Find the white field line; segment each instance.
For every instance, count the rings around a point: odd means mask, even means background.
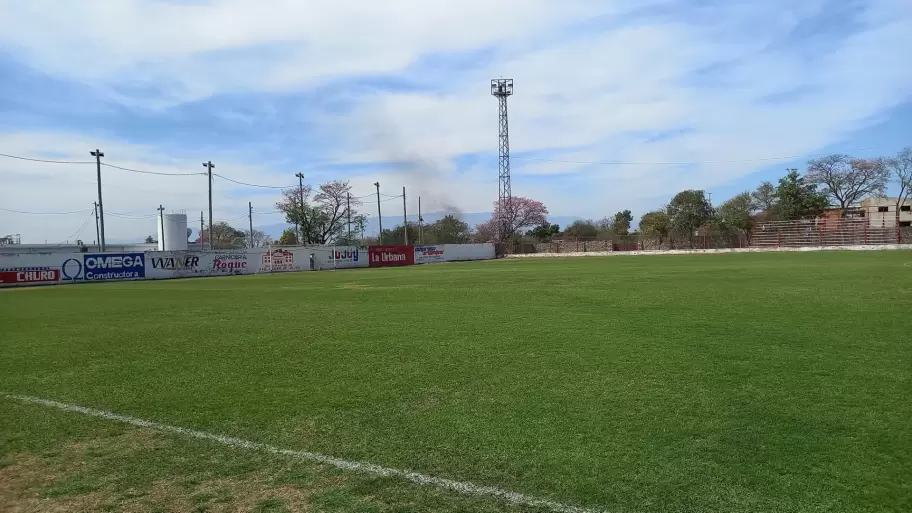
[[[66,411],[171,433],[193,438],[212,441],[235,448],[250,450],[318,462],[341,469],[389,477],[401,478],[415,483],[453,491],[466,495],[494,497],[515,505],[548,509],[557,513],[600,513],[599,511],[565,504],[497,488],[432,476],[406,470],[391,468],[364,462],[350,461],[312,452],[284,449],[262,443],[170,425],[119,414],[103,410],[85,407],[32,396],[12,394],[3,394],[6,398],[60,409]]]

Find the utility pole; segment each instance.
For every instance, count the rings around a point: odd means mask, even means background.
[[[95,218],[96,230],[96,243],[100,249],[100,236],[98,210],[98,202],[93,202]]]
[[[201,164],[208,169],[208,181],[209,187],[208,191],[209,211],[209,250],[213,250],[213,218],[212,195],[212,185],[213,179],[212,174],[212,170],[215,166],[209,160],[208,162]]]
[[[294,175],[299,178],[299,205],[300,209],[298,213],[303,221],[304,202],[303,185],[303,179],[304,175],[299,172]],[[303,235],[304,227],[301,223],[300,230],[299,244],[303,245]],[[298,232],[298,228],[299,224],[297,220],[295,222],[296,235]]]
[[[408,246],[408,233],[407,220],[406,197],[406,189],[403,185],[402,195],[403,203],[404,238],[404,245]]]
[[[160,214],[160,221],[161,231],[159,236],[161,249],[163,251],[165,251],[165,232],[163,214],[164,208],[160,203],[160,207],[156,210],[158,210]]]
[[[348,233],[348,243],[351,244],[352,237],[351,230],[351,225],[350,196],[350,192],[347,193],[346,206],[347,221]]]
[[[200,226],[199,239],[200,249],[204,249],[204,244],[202,234],[203,236],[204,224],[204,215],[203,211],[201,211],[200,220]]]
[[[418,200],[418,244],[421,245],[422,243],[422,237],[423,219],[421,213],[421,199],[419,195]]]
[[[97,204],[99,219],[99,243],[101,252],[106,252],[105,233],[103,211],[101,174],[101,164],[100,159],[105,154],[98,149],[89,153],[96,158],[97,170],[98,206]]]
[[[375,182],[374,184],[376,188],[378,214],[379,229],[378,244],[382,245],[382,216],[380,208],[380,199],[379,186],[380,186],[379,182]]]
[[[248,202],[249,213],[248,215],[249,219],[250,237],[250,248],[254,248],[254,235],[252,221],[252,202]]]

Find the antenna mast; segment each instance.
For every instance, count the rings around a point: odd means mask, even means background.
[[[498,212],[496,242],[503,244],[509,241],[513,235],[512,216],[512,200],[510,166],[507,98],[513,94],[513,79],[491,79],[491,94],[498,99],[499,109],[499,171]]]

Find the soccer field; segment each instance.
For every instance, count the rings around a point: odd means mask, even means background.
[[[574,511],[644,512],[911,511],[912,500],[912,251],[622,257],[484,262],[409,267],[32,288],[0,292],[0,511],[123,511]],[[105,411],[162,424],[142,427],[102,416]],[[102,411],[80,411],[34,402],[31,396]],[[360,464],[421,473],[409,477]]]

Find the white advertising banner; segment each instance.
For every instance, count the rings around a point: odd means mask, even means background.
[[[444,251],[445,261],[487,260],[495,258],[495,249],[494,244],[486,243],[484,244],[452,244],[446,245]]]
[[[443,262],[447,260],[445,256],[447,245],[434,245],[432,246],[417,246],[414,248],[415,254],[415,263],[420,264],[440,262]],[[453,245],[449,245],[451,248]]]
[[[213,252],[183,251],[147,252],[147,279],[162,279],[201,276],[219,276],[245,274],[252,274],[258,272],[262,262],[263,249],[241,249],[237,250],[221,250]]]
[[[314,252],[311,248],[303,247],[275,247],[259,250],[263,252],[259,256],[259,266],[257,272],[266,273],[315,270],[315,263],[311,257]]]
[[[310,248],[315,258],[315,270],[326,270],[352,268],[368,267],[369,263],[368,252],[366,248],[361,248],[354,246],[337,246],[335,247],[324,247]]]

